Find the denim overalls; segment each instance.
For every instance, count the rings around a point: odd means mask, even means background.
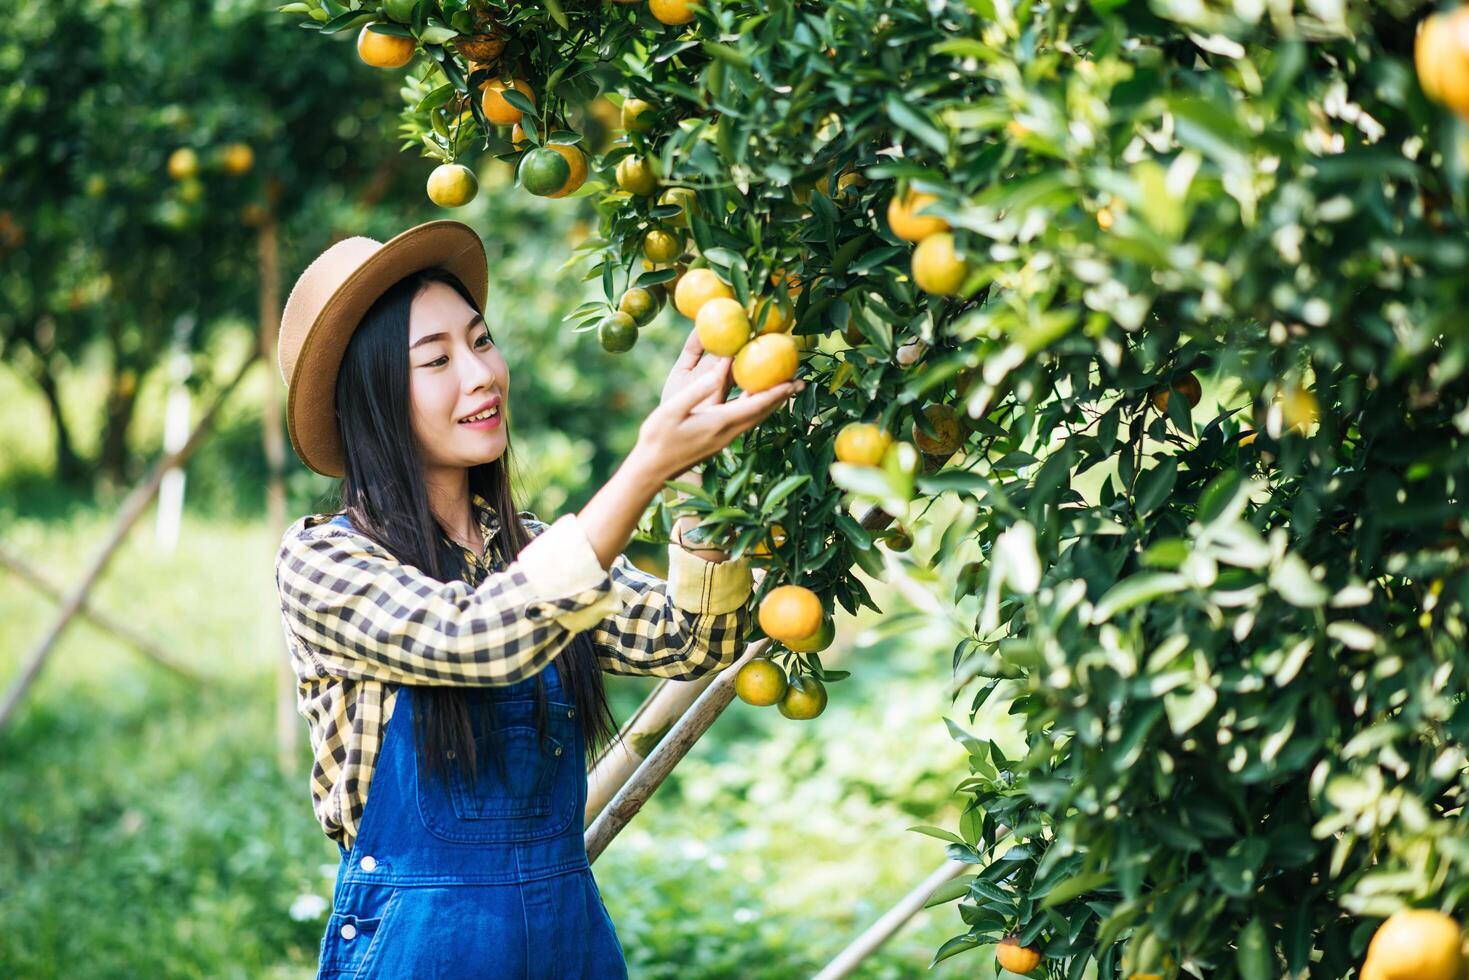
[[[318,978],[597,978],[627,978],[623,951],[588,864],[581,825],[587,794],[585,755],[574,710],[553,665],[542,671],[547,697],[546,742],[537,745],[534,677],[511,686],[462,688],[470,700],[478,762],[473,789],[452,766],[448,784],[419,771],[413,736],[414,688],[399,685],[353,848],[342,852],[330,916],[321,945]],[[489,738],[498,743],[505,765],[503,778],[491,758]],[[494,730],[486,733],[485,700],[494,699]]]

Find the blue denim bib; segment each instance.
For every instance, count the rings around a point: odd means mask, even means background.
[[[448,780],[419,771],[413,736],[414,687],[399,686],[353,848],[343,849],[330,916],[320,948],[319,978],[576,978],[622,980],[627,976],[622,948],[587,861],[581,822],[587,798],[586,760],[574,707],[553,666],[541,671],[547,695],[545,741],[537,741],[535,677],[510,686],[463,688],[471,708],[477,759],[476,780],[467,781],[452,758]],[[499,748],[504,771],[495,765],[491,742]]]

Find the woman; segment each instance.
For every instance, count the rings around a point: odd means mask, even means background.
[[[545,524],[515,507],[509,484],[510,373],[493,335],[506,326],[500,310],[485,311],[488,265],[477,233],[457,221],[432,221],[381,243],[359,236],[332,245],[303,271],[285,306],[280,347],[291,442],[308,467],[341,479],[341,513],[303,517],[285,532],[275,566],[285,631],[315,754],[311,787],[316,816],[341,853],[332,912],[320,949],[319,977],[625,977],[622,951],[588,865],[582,835],[587,761],[616,731],[603,690],[603,671],[689,679],[731,664],[744,644],[752,579],[748,561],[670,544],[668,581],[641,572],[620,553],[659,489],[760,421],[803,385],[799,381],[727,402],[729,357],[705,356],[693,333],[668,379],[660,404],[642,424],[634,451],[582,510]]]

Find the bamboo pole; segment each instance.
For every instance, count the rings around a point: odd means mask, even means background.
[[[588,776],[588,797],[584,815],[584,828],[589,827],[610,800],[695,700],[713,680],[715,675],[709,674],[691,681],[662,680],[623,727],[617,738],[598,758]]]
[[[39,673],[65,628],[78,613],[104,570],[115,555],[125,537],[153,500],[167,470],[185,463],[202,442],[223,404],[255,362],[258,351],[248,356],[233,378],[222,388],[183,446],[157,462],[146,477],[126,498],[116,518],[110,535],[79,581],[66,596],[53,624],[24,660],[21,670],[0,704],[0,729],[5,726]]]
[[[866,930],[815,976],[812,980],[839,980],[848,976],[866,959],[879,949],[917,913],[939,886],[956,877],[970,865],[956,860],[949,860],[928,876]]]
[[[98,628],[122,641],[159,665],[181,677],[197,683],[204,680],[199,674],[164,652],[162,648],[126,624],[95,608],[88,599],[83,602],[77,614]],[[59,602],[64,597],[63,590],[14,556],[0,549],[0,564],[46,597]]]

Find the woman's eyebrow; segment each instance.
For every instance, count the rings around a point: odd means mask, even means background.
[[[448,335],[441,332],[425,336],[416,341],[410,346],[410,350],[431,342],[447,339]],[[466,324],[464,329],[467,330],[476,324],[483,321],[483,316],[477,313]]]

